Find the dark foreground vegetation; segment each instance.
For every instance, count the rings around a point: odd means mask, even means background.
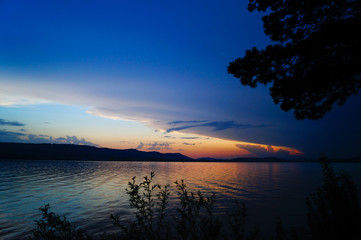
[[[170,210],[168,206],[170,194],[169,186],[163,186],[153,183],[154,173],[144,177],[142,182],[136,183],[136,176],[129,182],[126,191],[129,197],[130,204],[135,210],[134,220],[125,224],[119,220],[121,216],[111,215],[115,225],[119,227],[119,231],[110,233],[103,233],[100,238],[105,239],[210,239],[236,239],[241,240],[264,239],[292,240],[301,239],[345,239],[352,240],[361,239],[361,209],[357,190],[349,175],[343,172],[336,174],[327,159],[323,158],[321,162],[323,170],[323,184],[314,191],[306,200],[308,211],[308,229],[285,229],[280,220],[275,223],[275,231],[271,236],[263,237],[259,234],[261,229],[247,227],[247,209],[244,204],[238,203],[236,208],[221,219],[215,214],[216,200],[216,195],[206,197],[200,192],[188,192],[187,187],[183,180],[174,182],[177,190],[178,200],[176,209]],[[36,228],[32,230],[33,235],[30,239],[93,239],[86,232],[70,223],[65,216],[60,216],[50,211],[50,206],[46,205],[40,208],[43,217],[36,221]]]

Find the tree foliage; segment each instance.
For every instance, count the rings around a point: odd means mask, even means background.
[[[265,34],[269,36],[274,43],[261,50],[255,47],[246,51],[245,57],[236,59],[228,65],[228,72],[239,78],[242,84],[255,87],[259,84],[270,85],[270,93],[275,104],[279,104],[284,111],[294,110],[295,119],[320,119],[331,109],[334,104],[343,105],[350,96],[358,93],[361,86],[361,39],[359,32],[361,25],[361,0],[322,0],[318,1],[300,0],[249,0],[248,11],[260,11],[266,14],[263,18]]]

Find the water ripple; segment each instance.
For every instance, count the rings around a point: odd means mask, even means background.
[[[171,191],[175,192],[174,180],[184,179],[191,192],[200,190],[207,195],[217,193],[218,213],[227,212],[233,205],[235,200],[242,200],[246,202],[254,219],[262,219],[261,224],[273,219],[280,214],[290,225],[293,221],[304,221],[304,198],[321,182],[319,164],[285,163],[212,163],[118,162],[55,161],[0,161],[0,239],[25,239],[30,233],[31,229],[35,227],[34,220],[41,217],[38,208],[49,202],[53,211],[61,215],[65,214],[70,221],[92,233],[116,230],[109,218],[110,214],[120,214],[123,221],[133,219],[133,210],[129,208],[129,202],[124,190],[133,176],[137,176],[136,180],[141,182],[141,176],[147,175],[152,171],[156,172],[155,181],[163,185],[169,184]],[[353,175],[357,183],[361,183],[360,174],[361,164],[342,166]],[[171,199],[171,206],[175,206],[176,194]]]

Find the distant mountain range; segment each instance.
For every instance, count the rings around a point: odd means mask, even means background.
[[[191,161],[193,159],[179,153],[170,153],[148,152],[140,151],[135,149],[119,150],[117,149],[101,148],[83,145],[61,144],[42,144],[20,143],[0,143],[0,159],[13,159],[36,160],[82,160],[105,161]]]
[[[11,159],[34,160],[80,160],[103,161],[162,161],[201,162],[319,162],[315,159],[291,159],[269,158],[242,158],[226,159],[204,158],[194,159],[178,153],[170,153],[148,152],[131,149],[121,150],[117,149],[101,148],[83,145],[63,144],[52,144],[10,143],[0,142],[0,159]],[[331,162],[361,162],[360,156],[355,158],[341,159],[330,159]]]

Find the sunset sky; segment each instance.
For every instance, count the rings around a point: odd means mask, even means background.
[[[242,57],[246,49],[256,46],[261,48],[271,43],[263,31],[261,14],[247,12],[247,1],[236,0],[196,1],[145,0],[121,1],[77,1],[57,0],[31,1],[3,0],[0,4],[0,142],[62,143],[84,144],[121,149],[133,148],[145,151],[178,152],[194,158],[207,157],[222,158],[251,157],[316,158],[322,153],[335,158],[361,156],[361,95],[351,97],[344,106],[337,106],[321,120],[295,120],[292,112],[284,112],[272,102],[268,88],[263,86],[254,89],[242,86],[239,81],[227,73],[228,63],[238,57]]]

